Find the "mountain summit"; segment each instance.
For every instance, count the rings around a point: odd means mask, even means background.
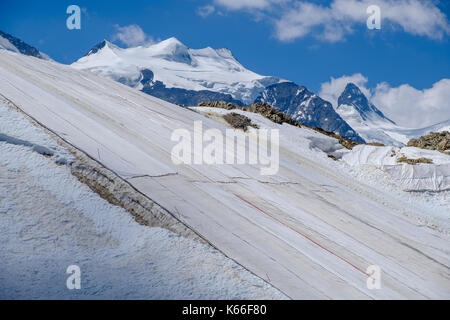
[[[107,40],[105,39],[103,40],[92,48],[84,57],[85,57],[96,54],[96,53],[105,48],[113,48],[115,49],[120,47],[118,47]]]
[[[353,83],[348,83],[338,99],[338,105],[335,111],[367,142],[376,142],[388,145],[402,145],[403,143],[399,141],[397,136],[393,132],[400,129],[393,121],[388,118],[378,109],[367,98],[358,87]]]
[[[295,120],[310,126],[319,127],[323,129],[357,141],[365,142],[341,117],[333,108],[331,104],[310,91],[303,86],[300,86],[292,82],[286,82],[282,83],[276,84],[267,87],[260,95],[255,102],[265,102],[289,115]]]
[[[338,99],[338,108],[345,108],[342,106],[348,106],[353,107],[356,112],[360,115],[363,120],[373,119],[379,118],[380,120],[384,120],[392,124],[396,124],[392,120],[388,119],[384,114],[371,103],[370,103],[366,97],[359,88],[353,83],[348,83],[346,87]]]
[[[165,59],[167,61],[177,62],[189,65],[195,65],[196,63],[195,59],[191,53],[189,48],[176,38],[172,37],[156,44],[151,46],[154,51],[154,57]]]
[[[170,102],[187,105],[195,105],[201,102],[221,100],[238,104],[251,104],[266,86],[284,81],[278,78],[262,76],[247,69],[236,60],[230,50],[224,48],[216,49],[209,47],[201,49],[193,49],[189,48],[176,38],[172,37],[157,43],[124,49],[112,44],[105,40],[94,46],[86,55],[71,65],[78,69],[86,69],[123,83]]]

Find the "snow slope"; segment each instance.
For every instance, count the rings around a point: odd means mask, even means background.
[[[185,238],[165,229],[139,225],[128,212],[105,201],[80,182],[72,175],[69,167],[57,165],[58,159],[71,157],[69,152],[57,144],[52,138],[32,124],[20,114],[0,103],[0,134],[16,138],[16,140],[0,140],[0,260],[0,299],[271,299],[286,298],[280,292],[207,245]],[[80,266],[82,274],[82,289],[71,291],[66,288],[66,267],[75,264]],[[39,145],[55,152],[53,158],[46,158],[33,150],[32,145]],[[28,146],[16,143],[18,139],[28,142]]]
[[[168,88],[181,88],[189,90],[208,90],[232,95],[232,97],[245,103],[252,103],[260,91],[268,85],[279,82],[279,78],[261,76],[245,68],[239,63],[228,49],[214,49],[210,47],[199,49],[191,49],[187,47],[176,38],[170,38],[155,44],[123,49],[105,40],[91,50],[88,54],[71,65],[77,69],[86,69],[114,80],[119,80],[141,90],[142,69],[153,71],[155,81],[160,81]]]
[[[175,129],[185,129],[192,134],[195,121],[202,121],[204,129],[214,128],[223,132],[228,128],[225,124],[187,109],[176,106],[88,72],[81,72],[69,67],[1,51],[0,56],[0,94],[60,136],[123,177],[136,188],[172,213],[223,252],[292,298],[327,299],[333,298],[360,299],[449,298],[449,214],[448,206],[441,207],[432,225],[426,215],[436,209],[418,198],[412,201],[401,192],[394,192],[379,185],[364,183],[339,168],[341,164],[328,158],[323,151],[328,146],[332,152],[340,152],[334,142],[324,139],[314,141],[314,134],[310,133],[311,138],[297,137],[299,144],[280,145],[280,171],[274,176],[261,176],[259,166],[243,165],[174,165],[171,160],[171,150],[175,144],[170,138]],[[371,265],[379,265],[382,271],[382,288],[378,290],[367,289],[365,269]],[[314,142],[307,148],[302,147],[308,140]],[[295,132],[296,128],[290,127],[285,132]],[[309,135],[303,130],[301,135]]]
[[[379,142],[388,145],[400,147],[406,145],[410,139],[417,138],[421,136],[426,135],[432,132],[450,131],[450,119],[434,125],[422,128],[406,128],[393,124],[387,123],[378,119],[366,121],[361,121],[358,115],[355,114],[353,110],[344,105],[337,111],[355,130],[359,134],[368,142]]]
[[[444,121],[434,125],[423,128],[416,129],[410,128],[403,128],[399,127],[393,128],[386,128],[385,131],[389,136],[404,144],[406,144],[411,139],[426,135],[431,132],[435,132],[450,131],[450,119],[445,121]]]

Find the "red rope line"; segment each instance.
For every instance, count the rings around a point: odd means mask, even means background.
[[[236,194],[235,195],[235,196],[244,202],[255,208],[262,213],[279,223],[290,229],[319,247],[324,250],[343,261],[354,268],[355,269],[360,272],[367,276],[371,277],[371,275],[366,273],[366,272],[356,266],[347,260],[345,258],[341,257],[333,252],[312,239],[304,234],[298,231],[290,226],[279,220],[270,215],[252,203]]]

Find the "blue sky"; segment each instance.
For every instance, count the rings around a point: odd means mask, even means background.
[[[190,48],[213,47],[228,47],[244,66],[262,75],[275,75],[299,83],[318,93],[322,83],[338,77],[360,73],[367,78],[367,87],[372,88],[384,81],[392,87],[408,84],[419,90],[427,88],[444,78],[450,78],[450,53],[449,30],[435,37],[440,32],[448,26],[433,26],[424,32],[421,25],[422,13],[409,25],[395,24],[395,17],[390,20],[383,20],[383,14],[388,17],[394,10],[382,12],[382,30],[370,30],[366,27],[365,12],[362,19],[353,21],[332,20],[328,23],[341,26],[328,28],[328,35],[323,30],[329,27],[324,8],[328,8],[340,0],[326,1],[308,1],[314,10],[306,17],[313,19],[323,13],[319,24],[309,29],[304,25],[287,25],[280,31],[280,24],[297,18],[291,14],[297,12],[303,24],[305,19],[297,0],[218,0],[108,1],[104,0],[32,1],[2,0],[0,4],[0,29],[19,38],[43,51],[59,62],[70,63],[81,57],[94,45],[103,39],[111,39],[117,30],[115,26],[139,25],[146,34],[157,40],[175,36]],[[65,23],[67,18],[66,9],[69,4],[77,4],[83,9],[81,30],[67,30]],[[450,4],[446,1],[438,2],[434,1],[430,12],[450,16]],[[345,34],[337,41],[326,40],[327,36],[339,34],[343,29]],[[345,27],[350,27],[353,31],[346,33]],[[431,22],[424,21],[424,29]],[[420,4],[422,0],[410,0]],[[201,16],[200,11],[210,15]],[[291,31],[298,35],[289,36]],[[443,19],[448,24],[448,18]]]

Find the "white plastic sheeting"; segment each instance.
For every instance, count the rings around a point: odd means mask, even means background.
[[[170,138],[173,131],[182,128],[192,133],[195,121],[202,120],[205,128],[213,128],[225,132],[226,126],[195,112],[170,104],[109,80],[62,65],[25,57],[5,51],[0,53],[0,93],[6,98],[45,126],[120,175],[141,192],[171,212],[228,256],[274,285],[290,297],[298,299],[398,299],[449,298],[449,281],[446,274],[450,265],[448,251],[449,238],[447,234],[415,222],[413,218],[422,215],[423,209],[381,188],[373,188],[336,169],[344,164],[327,158],[322,145],[308,139],[313,133],[293,127],[286,129],[286,133],[303,132],[290,143],[280,142],[280,169],[278,174],[270,177],[261,176],[257,167],[248,165],[215,166],[173,165],[170,158],[173,143]],[[361,270],[375,264],[383,269],[383,286],[381,290],[369,290],[366,285],[367,276],[337,257],[343,258]],[[120,172],[126,163],[134,172]],[[262,215],[256,206],[277,219]],[[144,173],[144,175],[129,177],[130,173]],[[128,152],[137,149],[141,150],[140,155]],[[305,235],[314,242],[308,240],[298,233]],[[147,157],[154,161],[142,161]],[[288,136],[281,132],[280,138]]]
[[[426,164],[416,165],[400,164],[402,165],[383,166],[382,169],[389,173],[403,189],[407,191],[439,191],[450,190],[450,165],[446,164],[440,165],[428,165]]]
[[[352,166],[367,165],[372,165],[378,167],[389,174],[397,185],[403,190],[408,191],[442,191],[450,189],[450,156],[434,150],[426,150],[413,147],[405,147],[401,148],[391,147],[381,147],[362,145],[354,147],[352,151],[345,154],[341,159]],[[422,164],[412,165],[404,163],[398,163],[398,158],[405,157],[409,159],[413,159],[426,158],[432,160],[432,164]]]

